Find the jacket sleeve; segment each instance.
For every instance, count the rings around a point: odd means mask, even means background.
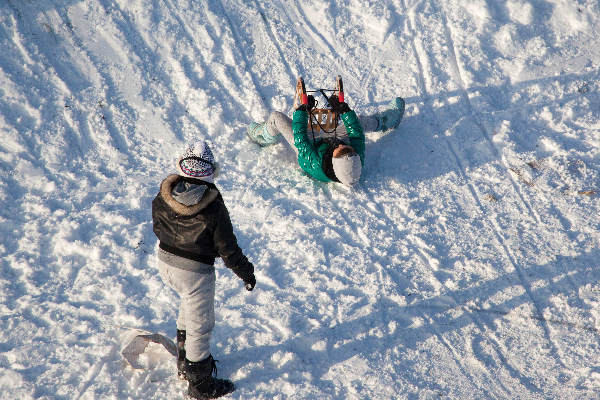
[[[174,237],[174,233],[172,227],[165,223],[165,217],[168,211],[166,210],[159,194],[153,199],[152,206],[153,231],[159,241],[160,242],[164,241],[166,237]]]
[[[152,204],[152,213],[153,227],[153,231],[156,237],[160,240],[160,230],[161,230],[159,218],[157,217],[159,205],[158,207],[158,195],[153,199]]]
[[[307,134],[308,112],[301,110],[297,110],[293,113],[292,128],[294,139],[294,144],[298,151],[298,162],[300,166],[305,172],[314,177],[317,177],[323,175],[322,168],[322,161],[313,143],[308,140]]]
[[[254,271],[253,265],[243,253],[240,247],[238,246],[236,237],[233,231],[233,228],[228,211],[222,200],[216,200],[220,202],[215,224],[214,234],[213,239],[217,252],[224,262],[226,266],[232,270],[236,275],[246,282],[252,275]]]
[[[351,110],[341,115],[342,120],[345,126],[350,140],[350,144],[354,149],[360,157],[362,166],[364,166],[365,142],[365,136],[362,127],[358,118],[356,114],[353,110]]]

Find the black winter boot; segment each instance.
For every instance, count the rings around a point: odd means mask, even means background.
[[[185,349],[186,331],[184,330],[177,330],[177,350],[178,354],[177,363],[178,375],[179,379],[184,380],[186,379],[186,353]]]
[[[188,390],[188,395],[195,399],[212,399],[220,397],[232,392],[236,389],[231,381],[224,379],[218,379],[212,376],[214,371],[216,377],[217,371],[215,361],[211,355],[207,359],[197,362],[191,362],[186,359],[186,377],[189,383]]]

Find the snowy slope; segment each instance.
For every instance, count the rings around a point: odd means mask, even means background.
[[[212,343],[220,374],[236,382],[232,399],[600,399],[600,4],[594,0],[323,0],[262,2],[255,0],[4,0],[0,2],[0,274],[0,399],[183,399],[186,385],[176,379],[174,362],[161,347],[149,347],[143,371],[126,366],[120,352],[138,329],[174,336],[178,297],[163,285],[154,267],[156,240],[151,229],[150,203],[184,144],[198,138],[210,139],[223,170],[217,181],[231,213],[239,241],[257,270],[258,287],[250,294],[220,260],[217,264],[217,323]],[[310,88],[331,87],[338,72],[344,78],[347,102],[360,114],[371,115],[399,94],[407,100],[406,118],[396,131],[368,135],[364,180],[355,190],[316,182],[302,174],[283,143],[261,150],[245,138],[245,126],[275,110],[290,111],[296,76],[302,75]]]

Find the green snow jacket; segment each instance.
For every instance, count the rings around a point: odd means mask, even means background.
[[[309,175],[318,181],[329,182],[332,180],[325,174],[323,167],[323,159],[325,154],[329,148],[330,144],[325,141],[318,141],[314,144],[308,139],[307,132],[308,115],[307,111],[301,110],[297,110],[293,113],[292,128],[294,139],[294,143],[298,151],[298,162],[301,168]],[[361,163],[364,167],[365,138],[362,127],[355,112],[351,110],[341,115],[341,118],[346,128],[350,141],[349,145],[352,146],[361,159]]]

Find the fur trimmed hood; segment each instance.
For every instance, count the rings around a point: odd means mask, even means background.
[[[177,214],[183,216],[192,216],[200,212],[213,202],[220,194],[217,188],[212,184],[197,180],[194,182],[200,184],[206,184],[208,187],[199,203],[189,206],[187,206],[175,200],[171,193],[175,185],[181,180],[186,178],[181,177],[180,175],[172,174],[163,180],[160,187],[160,195],[168,206],[170,208]]]

